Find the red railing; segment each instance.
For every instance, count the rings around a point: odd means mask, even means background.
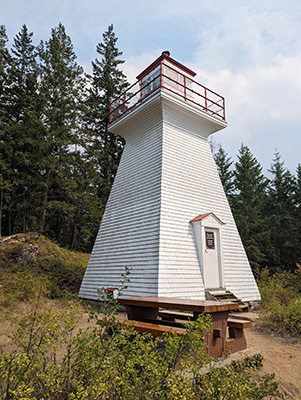
[[[110,124],[139,105],[143,102],[159,89],[164,89],[175,95],[180,97],[187,102],[192,103],[211,115],[219,119],[225,120],[225,102],[224,98],[213,91],[200,84],[163,61],[146,75],[131,86],[123,93],[112,101],[110,109]]]

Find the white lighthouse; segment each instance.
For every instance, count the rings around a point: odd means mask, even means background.
[[[79,293],[81,298],[98,299],[97,290],[101,288],[114,288],[120,286],[120,278],[126,266],[132,269],[129,286],[124,296],[164,296],[205,300],[207,292],[229,291],[243,301],[258,301],[260,296],[213,159],[207,139],[209,135],[226,127],[224,98],[193,80],[195,73],[170,57],[169,51],[164,53],[140,74],[136,83],[112,103],[110,131],[125,138],[126,143],[89,263]]]

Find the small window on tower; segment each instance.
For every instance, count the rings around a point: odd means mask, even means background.
[[[205,231],[207,232],[205,232],[206,236],[206,248],[209,249],[215,249],[214,234],[214,232]]]

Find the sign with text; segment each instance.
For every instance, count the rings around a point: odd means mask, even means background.
[[[206,248],[209,249],[215,249],[214,236],[214,232],[205,231],[207,232],[205,232],[206,238]]]

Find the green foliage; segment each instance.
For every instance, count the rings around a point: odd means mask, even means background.
[[[267,179],[262,172],[262,168],[247,146],[242,144],[233,170],[231,160],[221,146],[214,155],[219,174],[233,213],[242,241],[255,276],[259,274],[261,269],[267,266],[274,272],[287,270],[292,272],[301,260],[300,250],[301,246],[301,204],[301,165],[297,166],[295,178],[285,167],[277,151],[270,170],[271,178]]]
[[[109,131],[109,125],[110,105],[112,100],[123,92],[129,85],[124,74],[119,68],[124,62],[120,57],[123,53],[117,49],[117,39],[114,32],[112,23],[103,35],[103,40],[97,46],[97,52],[101,59],[96,58],[92,63],[93,72],[89,79],[91,85],[88,92],[87,103],[88,107],[86,111],[87,112],[86,133],[90,139],[89,154],[95,161],[96,168],[101,178],[98,195],[106,203],[117,169],[124,145],[124,139],[115,135]]]
[[[258,280],[258,284],[262,299],[261,302],[260,311],[261,325],[265,328],[273,331],[279,334],[288,336],[300,339],[301,325],[301,269],[299,268],[294,273],[288,272],[284,272],[271,275],[270,274],[268,269],[264,269],[261,273]]]
[[[31,302],[35,300],[38,296],[40,289],[43,293],[45,295],[50,292],[51,282],[47,277],[38,275],[30,272],[20,271],[10,272],[5,273],[2,279],[1,286],[2,284],[0,300],[0,304],[5,307],[11,307],[15,305],[21,301],[27,301]]]
[[[219,370],[212,368],[209,374],[200,378],[200,399],[210,400],[223,399],[240,399],[249,400],[254,399],[259,400],[263,399],[284,398],[278,389],[278,384],[274,380],[274,375],[266,375],[262,377],[255,376],[254,369],[242,363],[232,363],[230,366]]]
[[[202,316],[196,321],[189,321],[186,326],[187,335],[165,335],[161,338],[154,338],[149,334],[138,334],[134,328],[135,322],[125,325],[117,319],[117,299],[108,299],[105,291],[101,289],[100,294],[103,300],[99,313],[91,313],[89,327],[85,330],[76,330],[77,312],[70,303],[67,309],[60,313],[52,310],[40,313],[37,302],[32,311],[19,322],[6,347],[0,348],[0,396],[2,400],[15,399],[59,399],[118,399],[131,400],[156,399],[160,400],[195,399],[244,399],[257,400],[265,398],[274,399],[283,398],[278,391],[277,384],[269,374],[261,378],[255,376],[254,369],[262,360],[247,360],[240,364],[235,364],[223,369],[215,369],[213,364],[209,374],[201,375],[201,368],[210,361],[204,350],[204,332],[210,328],[210,318]],[[118,295],[121,295],[129,280],[130,269],[126,269]]]
[[[12,307],[17,305],[19,301],[24,301],[31,302],[36,298],[38,293],[49,298],[59,298],[64,297],[77,296],[79,289],[88,261],[88,256],[85,254],[74,252],[63,249],[41,236],[35,240],[33,235],[27,234],[25,240],[23,235],[17,235],[10,241],[2,242],[0,248],[0,256],[1,260],[0,267],[3,266],[3,271],[0,275],[0,284],[2,285],[0,293],[0,305],[7,307]],[[19,243],[18,238],[25,241]]]
[[[270,254],[270,268],[283,270],[284,269],[292,271],[295,269],[296,262],[299,262],[301,257],[300,251],[301,237],[301,233],[299,229],[297,215],[296,201],[295,194],[297,194],[297,188],[295,179],[289,171],[284,168],[284,164],[281,160],[280,154],[277,151],[270,170],[272,176],[269,187],[269,205],[267,212],[270,219],[272,247]]]
[[[238,160],[235,164],[234,177],[234,184],[236,193],[232,201],[232,207],[237,226],[239,230],[247,255],[254,272],[257,272],[266,260],[266,247],[269,242],[269,227],[266,222],[265,207],[267,200],[266,192],[267,182],[262,173],[262,168],[247,146],[242,145],[239,151]]]
[[[227,154],[220,144],[217,152],[214,155],[215,162],[217,167],[222,184],[227,197],[230,204],[232,199],[234,187],[233,180],[233,176],[234,174],[232,169],[231,168],[233,163],[230,157],[227,156]]]
[[[101,217],[104,201],[98,197],[99,178],[94,160],[86,150],[90,143],[90,138],[84,136],[83,122],[86,91],[85,77],[82,69],[77,63],[72,43],[63,25],[60,24],[52,30],[50,40],[42,41],[37,48],[32,44],[33,33],[24,25],[14,39],[11,51],[6,48],[7,38],[4,25],[0,29],[0,233],[9,236],[15,233],[33,231],[43,232],[48,236],[67,248],[90,251]]]

